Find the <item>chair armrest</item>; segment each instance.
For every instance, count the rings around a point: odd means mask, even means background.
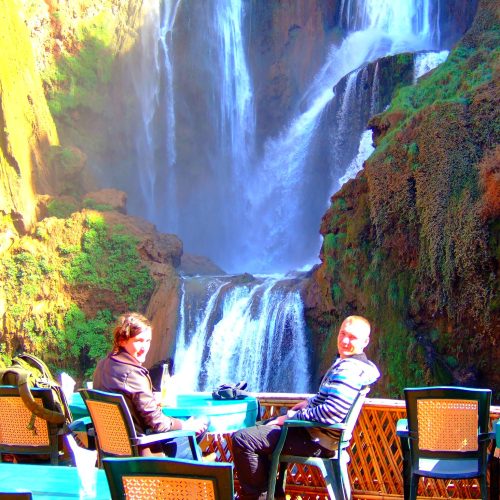
[[[479,442],[486,441],[495,440],[496,438],[496,433],[493,431],[489,431],[487,432],[478,434],[478,440]],[[498,443],[497,441],[497,445],[498,447]]]
[[[69,430],[73,432],[84,432],[88,431],[88,429],[93,427],[93,425],[90,416],[88,417],[83,417],[79,419],[74,420],[70,423],[68,425]]]
[[[187,437],[196,440],[196,435],[194,431],[182,430],[175,430],[173,431],[164,432],[160,433],[155,433],[138,437],[136,445],[137,444],[142,446],[145,445],[167,440],[174,439],[180,437]]]
[[[131,440],[138,446],[146,446],[150,444],[161,442],[181,437],[187,437],[189,441],[190,446],[194,459],[198,461],[201,460],[201,451],[197,443],[195,431],[185,430],[175,430],[171,431],[141,436],[134,440]]]
[[[408,423],[407,419],[399,419],[396,426],[396,435],[401,438],[408,438],[410,437],[410,433],[408,429]]]
[[[312,421],[291,419],[286,419],[283,424],[283,427],[293,427],[316,428],[320,428],[326,430],[333,430],[342,431],[346,429],[347,427],[345,423],[328,424],[324,424],[319,422]]]

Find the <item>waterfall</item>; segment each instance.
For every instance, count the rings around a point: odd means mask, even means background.
[[[332,194],[346,181],[356,175],[372,149],[370,132],[365,132],[367,119],[385,105],[379,66],[367,67],[379,58],[404,52],[441,50],[440,1],[421,0],[342,0],[336,41],[327,48],[316,75],[312,75],[288,109],[288,120],[272,137],[256,134],[256,100],[261,97],[265,71],[250,64],[258,59],[262,47],[251,44],[252,12],[266,7],[242,0],[164,0],[160,2],[146,1],[137,68],[128,68],[141,116],[131,137],[138,174],[138,189],[129,190],[129,210],[150,220],[162,231],[176,233],[183,241],[185,252],[207,256],[231,275],[191,278],[183,277],[175,355],[178,378],[186,390],[208,390],[222,382],[248,380],[251,390],[284,390],[303,393],[311,390],[308,344],[301,299],[302,279],[286,275],[290,270],[306,269],[317,262],[321,241],[317,227]],[[281,56],[273,53],[266,62],[272,69]],[[422,62],[414,65],[430,68],[430,55]],[[242,272],[252,272],[255,276],[235,276]],[[415,80],[426,69],[417,70]]]
[[[308,392],[311,388],[308,349],[302,301],[300,295],[301,279],[282,276],[270,276],[250,278],[241,284],[241,277],[227,277],[210,278],[183,278],[183,321],[179,329],[175,355],[176,374],[180,391],[210,390],[222,383],[246,380],[251,391],[283,391]]]
[[[362,134],[357,155],[351,162],[348,166],[343,176],[339,178],[338,183],[340,188],[345,182],[351,179],[355,178],[358,172],[362,169],[364,161],[369,157],[374,150],[372,139],[372,134],[371,130],[365,130]]]
[[[418,53],[416,54],[414,60],[414,80],[415,84],[419,78],[439,65],[445,61],[448,56],[449,52],[448,50],[445,50],[437,52],[431,52],[433,51]]]
[[[134,93],[140,110],[140,117],[134,137],[134,156],[141,159],[141,174],[139,178],[140,204],[145,217],[151,220],[155,217],[155,209],[154,205],[157,176],[155,165],[155,145],[154,122],[159,100],[161,73],[159,57],[157,46],[160,35],[159,12],[159,4],[153,0],[146,0],[144,10],[144,24],[139,41],[139,67],[129,68]]]
[[[173,42],[172,32],[181,0],[164,0],[159,33],[159,41],[164,63],[165,112],[166,128],[166,161],[164,167],[166,170],[166,198],[169,200],[176,200],[177,194],[177,186],[175,168],[176,157],[175,126],[175,104],[174,87],[173,83],[174,79],[174,69],[170,53]],[[165,210],[168,222],[167,224],[173,232],[178,231],[179,220],[177,203],[169,203],[169,210]]]
[[[222,1],[217,5],[216,16],[217,33],[219,34],[219,50],[221,55],[220,76],[221,95],[220,100],[220,118],[219,137],[222,149],[227,148],[232,164],[234,177],[238,180],[239,169],[245,166],[252,151],[255,131],[255,121],[252,86],[247,64],[242,31],[242,4],[241,0]]]
[[[406,41],[413,44],[419,40],[427,40],[434,45],[439,46],[440,42],[439,24],[433,24],[433,19],[439,21],[440,6],[438,0],[437,5],[429,0],[418,1],[408,0],[395,1],[391,0],[342,0],[340,11],[342,26],[348,31],[357,31],[369,28],[386,33],[399,43]]]
[[[294,117],[278,136],[267,140],[264,147],[264,154],[252,179],[248,183],[244,195],[250,208],[248,226],[252,232],[251,244],[234,245],[243,263],[244,269],[249,271],[284,272],[288,269],[311,265],[321,246],[314,221],[320,220],[328,200],[355,154],[339,161],[339,149],[345,141],[351,140],[350,129],[345,119],[353,108],[360,108],[353,96],[351,102],[345,101],[346,108],[338,111],[345,118],[335,120],[337,130],[330,140],[335,146],[330,146],[331,156],[315,162],[315,142],[324,111],[334,96],[332,90],[341,78],[365,64],[378,58],[405,50],[422,50],[434,47],[430,25],[430,2],[367,0],[363,2],[350,0],[343,2],[340,15],[347,19],[346,28],[350,31],[340,46],[332,45],[325,62],[301,100],[301,113]],[[353,91],[356,75],[352,74],[349,90]],[[366,118],[355,141],[357,148]],[[292,236],[301,233],[300,242]],[[373,100],[368,110],[377,104]],[[340,156],[347,156],[343,151]]]
[[[255,88],[262,88],[261,74],[253,75],[249,63],[249,52],[259,50],[249,43],[248,34],[252,20],[252,3],[241,0],[207,0],[203,2],[188,0],[167,0],[159,3],[148,0],[149,10],[141,38],[140,71],[131,71],[141,111],[141,119],[133,138],[137,144],[135,156],[142,173],[139,177],[140,192],[129,191],[129,211],[146,217],[162,231],[179,234],[186,252],[206,255],[228,272],[284,272],[315,264],[321,242],[316,226],[335,187],[355,154],[340,169],[317,149],[319,124],[326,107],[333,97],[332,89],[345,75],[380,57],[404,51],[433,50],[439,47],[439,31],[434,24],[440,5],[428,0],[343,0],[340,7],[341,24],[346,34],[343,40],[331,44],[321,67],[296,104],[297,111],[275,136],[256,139]]]

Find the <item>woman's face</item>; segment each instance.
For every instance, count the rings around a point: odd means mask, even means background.
[[[137,335],[127,340],[122,340],[119,345],[129,354],[140,364],[143,364],[145,360],[150,347],[152,336],[152,332],[150,327],[146,327]]]

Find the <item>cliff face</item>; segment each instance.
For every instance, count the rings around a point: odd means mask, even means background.
[[[257,123],[256,129],[260,139],[275,135],[283,124],[288,122],[296,110],[293,106],[311,83],[313,76],[317,73],[331,43],[340,38],[341,33],[338,19],[341,2],[337,0],[299,2],[292,0],[260,2],[255,0],[250,3],[247,14],[252,20],[249,34],[250,64],[254,82],[262,82],[254,89],[255,95]]]
[[[2,35],[0,39],[0,212],[0,231],[10,231],[23,233],[29,229],[36,217],[37,198],[35,193],[50,192],[48,163],[47,157],[50,147],[58,144],[58,135],[43,92],[42,83],[36,68],[28,31],[13,3],[8,1],[2,1],[0,5],[0,24],[2,28]]]
[[[321,232],[324,237],[322,264],[315,272],[309,290],[309,317],[315,331],[318,350],[325,343],[331,347],[321,361],[322,369],[328,365],[334,346],[328,325],[337,323],[348,313],[366,314],[375,326],[370,355],[384,367],[381,392],[399,397],[405,385],[440,383],[473,384],[499,388],[499,352],[497,334],[500,329],[499,288],[499,175],[498,8],[493,1],[482,1],[472,27],[444,64],[413,86],[400,90],[387,111],[371,120],[376,146],[362,173],[343,187],[332,199],[332,204],[322,221]]]
[[[125,214],[126,195],[112,190],[86,192],[95,185],[87,169],[87,156],[81,149],[91,150],[98,143],[105,91],[114,58],[121,51],[129,50],[134,37],[133,27],[140,25],[141,3],[131,1],[59,2],[1,1],[0,5],[0,163],[0,319],[0,356],[10,358],[16,351],[25,350],[41,356],[53,367],[66,370],[78,378],[88,377],[97,359],[103,356],[110,347],[110,327],[116,315],[130,309],[147,312],[157,332],[150,358],[151,364],[168,354],[165,344],[171,345],[176,319],[178,278],[176,268],[181,264],[182,244],[177,237],[158,233],[153,225]],[[53,116],[62,132],[60,144]]]

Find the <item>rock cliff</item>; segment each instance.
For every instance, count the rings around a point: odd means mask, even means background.
[[[0,211],[3,216],[0,220],[0,230],[24,233],[29,229],[36,217],[37,200],[36,193],[50,193],[48,154],[51,147],[59,144],[56,128],[45,99],[41,80],[36,68],[28,30],[11,2],[2,1],[0,5],[0,23],[2,30],[0,41]]]
[[[316,269],[307,296],[309,318],[314,330],[317,350],[323,353],[319,372],[327,366],[335,349],[330,324],[337,324],[348,313],[366,314],[375,326],[370,354],[383,368],[381,392],[399,397],[401,388],[407,385],[441,383],[472,384],[499,388],[499,358],[498,333],[500,329],[499,289],[499,146],[498,7],[494,1],[481,1],[472,27],[451,53],[447,61],[415,85],[401,89],[396,95],[389,109],[371,120],[376,149],[357,178],[347,183],[332,199],[332,204],[322,221],[321,232],[324,237],[320,267]]]
[[[97,186],[87,167],[87,156],[81,149],[90,150],[98,139],[88,134],[100,134],[97,126],[92,129],[93,117],[99,125],[99,91],[105,89],[107,72],[120,52],[129,50],[134,37],[134,26],[140,25],[140,5],[136,2],[97,1],[93,2],[27,2],[4,0],[0,3],[0,55],[0,279],[1,355],[9,357],[19,350],[26,350],[42,356],[53,368],[65,369],[80,379],[88,376],[98,358],[104,355],[110,344],[110,326],[115,316],[130,308],[147,312],[157,333],[149,361],[151,365],[171,349],[176,320],[178,276],[176,270],[181,260],[182,244],[176,236],[159,233],[151,223],[126,215],[126,194],[112,189],[86,191]],[[56,126],[63,131],[60,142]],[[78,78],[87,78],[75,87]]]
[[[136,44],[139,27],[147,21],[142,3],[134,0],[78,0],[71,2],[24,0],[0,0],[0,281],[0,316],[2,320],[0,354],[8,356],[20,348],[42,353],[52,365],[84,377],[109,346],[109,326],[115,315],[130,307],[149,314],[158,333],[148,364],[168,355],[172,346],[182,245],[176,237],[159,233],[149,222],[126,216],[125,193],[99,190],[99,182],[89,172],[109,167],[107,159],[116,158],[116,180],[124,176],[128,152],[112,111],[115,107],[130,110],[126,92],[117,98],[121,77],[141,58]],[[379,393],[398,396],[403,385],[451,382],[499,387],[498,365],[500,225],[498,49],[499,42],[497,1],[481,0],[474,24],[446,63],[415,85],[400,90],[388,110],[370,120],[377,148],[359,175],[336,194],[320,225],[324,240],[321,265],[315,270],[306,293],[306,307],[320,374],[336,354],[332,332],[346,313],[365,313],[375,325],[370,355],[384,368]],[[341,36],[340,1],[251,0],[247,3],[250,13],[251,67],[264,86],[255,89],[259,134],[271,137],[294,112],[292,103],[303,93],[322,60],[329,41]],[[441,28],[451,42],[463,34],[477,1],[445,0]],[[186,125],[180,151],[196,148]],[[201,260],[185,260],[185,268],[197,273]],[[177,55],[191,64],[198,54],[186,58],[180,42]],[[189,8],[201,7],[202,3],[182,2]],[[178,35],[189,37],[190,23]]]

